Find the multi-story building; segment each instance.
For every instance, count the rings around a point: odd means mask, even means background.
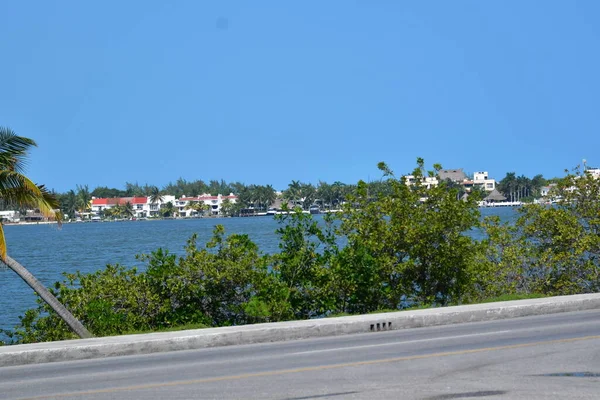
[[[185,217],[199,215],[202,211],[193,208],[189,206],[195,203],[204,205],[205,211],[211,215],[221,215],[221,207],[225,199],[228,199],[232,203],[237,203],[237,197],[231,193],[228,195],[221,195],[213,196],[209,194],[205,194],[194,197],[186,197],[184,196],[179,199],[177,199],[174,205],[178,208],[179,215]]]
[[[429,176],[421,178],[420,183],[420,184],[428,189],[432,187],[436,186],[440,183],[436,177],[427,177]],[[412,175],[407,175],[403,177],[406,184],[410,186],[410,185],[414,185],[416,182],[416,178]]]
[[[475,172],[473,179],[473,185],[481,187],[484,191],[491,192],[496,188],[496,183],[495,179],[489,179],[487,170],[482,172]]]
[[[150,215],[149,210],[145,207],[148,202],[148,197],[125,197],[121,198],[92,198],[91,211],[94,216],[97,216],[106,210],[111,209],[119,205],[122,206],[128,203],[132,205],[135,217],[145,217]]]
[[[423,177],[420,183],[428,188],[439,185],[439,181],[444,181],[449,180],[463,186],[468,193],[474,187],[479,187],[488,192],[492,192],[496,187],[496,183],[495,179],[490,179],[488,176],[488,172],[476,172],[474,175],[472,180],[468,179],[462,168],[458,169],[452,169],[440,170],[438,173],[438,177]],[[408,175],[404,177],[406,183],[410,185],[415,183],[415,177],[411,175]]]
[[[195,203],[202,203],[207,211],[211,215],[220,215],[223,202],[226,198],[232,203],[237,202],[237,196],[232,194],[225,196],[221,195],[213,196],[207,194],[195,197],[182,197],[178,199],[171,195],[164,195],[157,201],[152,203],[149,197],[98,198],[94,198],[91,205],[92,215],[97,216],[108,209],[114,208],[118,205],[122,206],[128,203],[132,205],[134,218],[141,218],[158,216],[162,206],[170,202],[175,208],[179,216],[184,217],[195,216],[201,213],[188,205]]]
[[[596,179],[600,178],[600,168],[595,168],[589,167],[585,169],[585,173],[590,175]]]

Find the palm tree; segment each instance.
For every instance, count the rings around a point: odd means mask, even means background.
[[[91,200],[92,200],[92,196],[89,190],[88,185],[77,185],[77,202],[79,211],[82,215],[82,216],[90,210]]]
[[[103,210],[105,219],[106,218],[114,218],[119,214],[119,210],[117,206],[113,207],[108,207]]]
[[[314,186],[312,184],[308,183],[302,183],[301,185],[301,189],[300,193],[302,200],[302,205],[303,209],[307,210],[313,203],[316,197],[316,190]]]
[[[164,198],[160,192],[159,188],[155,186],[153,186],[150,191],[149,199],[151,204],[155,204],[162,203],[164,199]]]
[[[292,182],[288,185],[288,189],[284,190],[283,195],[284,199],[291,202],[295,207],[300,201],[301,197],[302,183],[296,180],[292,180]]]
[[[122,215],[126,218],[130,218],[134,216],[134,212],[133,205],[132,206],[131,202],[127,201],[122,207],[121,212],[122,210]]]
[[[203,202],[196,201],[192,201],[184,207],[186,208],[184,209],[195,211],[197,215],[199,215],[203,213],[206,209],[207,208]]]
[[[176,209],[173,204],[172,202],[168,202],[164,204],[163,204],[161,208],[161,214],[166,217],[170,217],[175,215]]]
[[[0,198],[8,204],[18,207],[22,206],[36,208],[45,216],[57,219],[60,223],[61,213],[54,211],[59,207],[58,200],[42,185],[37,185],[22,173],[28,150],[37,144],[31,139],[18,136],[11,130],[0,126]],[[93,337],[90,333],[25,267],[7,255],[6,239],[0,222],[0,260],[16,273],[51,307],[76,334],[83,338]]]
[[[277,196],[276,192],[272,185],[267,185],[263,187],[262,194],[263,199],[265,207],[265,210],[269,208],[275,201],[277,197]]]
[[[154,208],[158,209],[158,205],[164,201],[164,198],[160,192],[159,188],[155,186],[153,186],[150,190],[149,200],[151,205],[151,216],[153,213],[152,209],[153,210]],[[156,211],[154,211],[154,214],[159,213]]]
[[[62,207],[61,207],[65,215],[66,215],[70,218],[75,218],[76,213],[78,205],[77,196],[74,190],[70,190],[63,198]]]

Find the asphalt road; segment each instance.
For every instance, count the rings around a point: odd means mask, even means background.
[[[335,399],[420,399],[435,400],[470,399],[600,399],[600,310],[589,311],[448,326],[405,330],[267,344],[238,346],[124,357],[0,368],[0,399]]]

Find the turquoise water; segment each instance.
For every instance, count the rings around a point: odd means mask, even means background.
[[[4,226],[10,256],[26,267],[46,286],[51,286],[54,282],[62,280],[61,272],[93,272],[109,264],[119,263],[130,267],[134,266],[143,267],[143,263],[136,260],[136,254],[148,253],[160,247],[165,248],[174,253],[183,254],[187,239],[194,233],[198,234],[197,244],[200,248],[211,237],[213,227],[217,224],[223,224],[227,233],[235,233],[248,234],[264,253],[269,253],[278,251],[278,239],[275,232],[279,224],[271,217],[255,217],[249,218],[197,219],[148,221],[129,221],[106,223],[85,223],[65,224],[60,229],[55,225]],[[25,310],[36,306],[34,293],[15,273],[0,266],[0,329],[12,329],[19,321],[18,316],[23,314]],[[500,215],[504,221],[516,217],[515,211],[509,207],[499,209],[482,209],[482,215]]]

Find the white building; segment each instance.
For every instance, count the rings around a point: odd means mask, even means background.
[[[496,187],[496,183],[495,179],[490,179],[486,170],[482,172],[475,172],[473,178],[473,185],[478,186],[485,190],[485,191],[489,192],[493,191]]]
[[[421,180],[420,184],[428,189],[432,187],[436,186],[440,183],[436,177],[422,177]],[[416,182],[416,178],[412,175],[407,175],[403,177],[406,184],[410,186],[415,184]]]
[[[442,181],[449,180],[454,182],[463,186],[468,193],[473,187],[479,187],[488,192],[492,192],[496,187],[496,183],[495,179],[490,179],[487,171],[477,172],[474,175],[473,181],[468,179],[462,169],[456,169],[452,170],[443,170],[439,172],[439,177]],[[429,176],[421,178],[421,185],[425,186],[428,189],[438,185],[439,183],[438,177],[427,177]],[[416,178],[412,175],[407,175],[403,177],[406,184],[408,185],[412,185],[416,183]]]
[[[9,210],[5,211],[0,211],[0,220],[3,221],[10,223],[15,223],[20,222],[20,216],[19,218],[20,213],[19,211]]]
[[[209,194],[205,194],[194,197],[186,197],[184,196],[176,200],[174,204],[178,210],[178,214],[183,217],[195,216],[199,214],[199,212],[188,207],[189,206],[194,203],[201,203],[206,207],[206,211],[211,215],[221,215],[221,208],[224,201],[228,199],[230,203],[237,203],[237,197],[231,193],[228,195],[221,195],[213,196]]]
[[[592,168],[590,167],[585,170],[585,173],[590,175],[596,179],[600,178],[600,168]]]
[[[171,202],[175,205],[175,196],[165,195],[162,199],[155,203],[150,203],[149,197],[133,197],[111,198],[93,198],[91,207],[92,215],[97,216],[103,211],[113,208],[118,205],[122,206],[129,202],[132,206],[135,218],[144,218],[158,215],[162,205]]]

